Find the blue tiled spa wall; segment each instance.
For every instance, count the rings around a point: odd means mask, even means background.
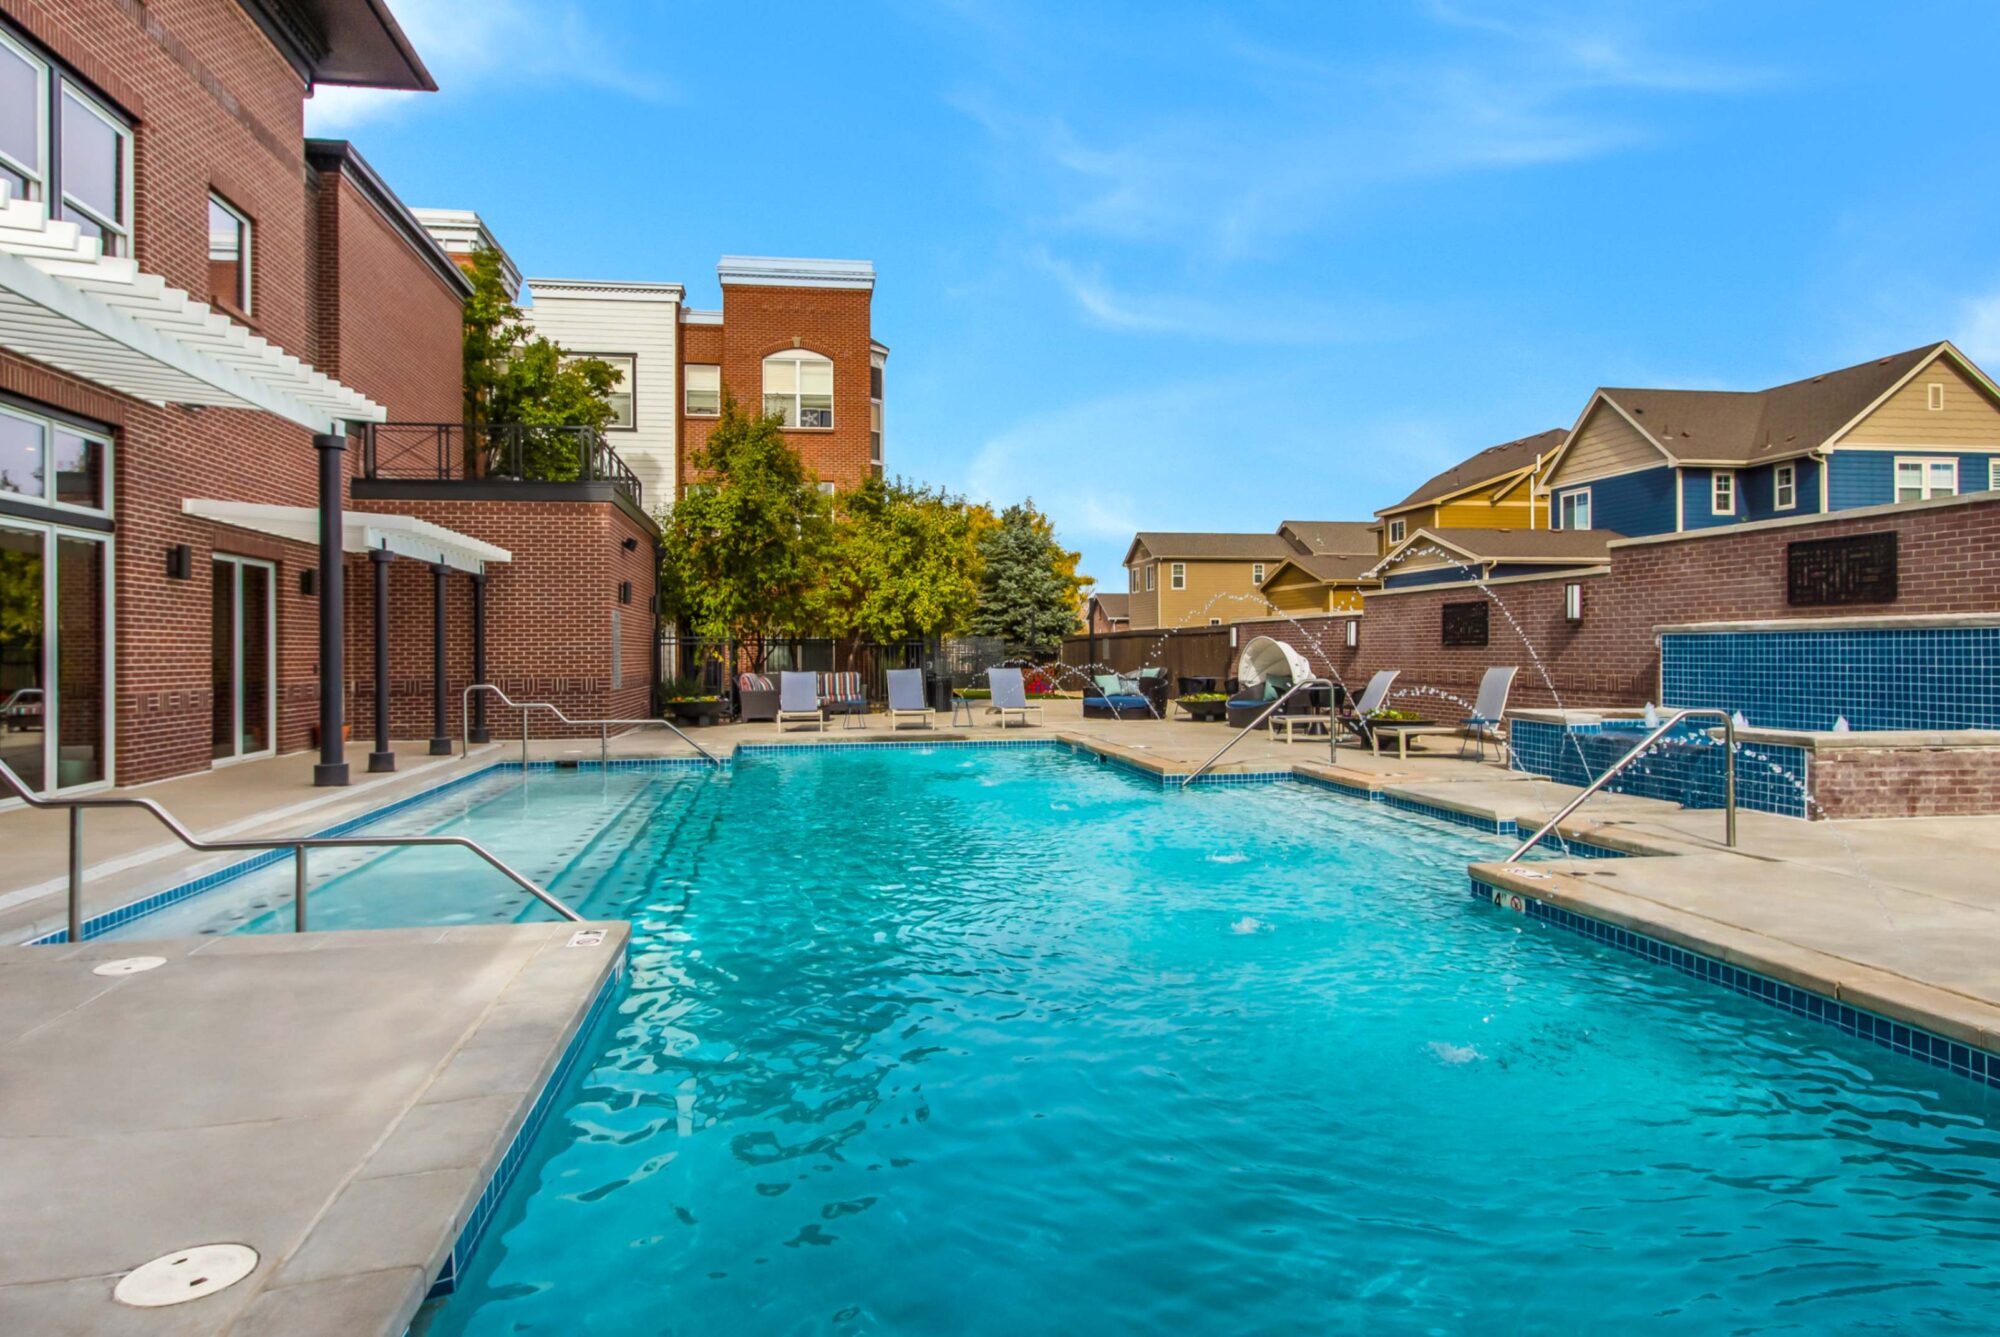
[[[2000,618],[1993,625],[1919,628],[1854,628],[1667,633],[1662,636],[1662,705],[1677,707],[1716,707],[1743,714],[1755,727],[1826,731],[1843,715],[1855,730],[2000,729]]]
[[[1520,719],[1510,721],[1510,763],[1512,768],[1581,787],[1591,782],[1628,753],[1647,731],[1636,720],[1567,725]],[[1725,776],[1722,749],[1697,723],[1691,721],[1606,786],[1610,791],[1675,802],[1689,808],[1722,808]],[[1738,806],[1793,817],[1808,816],[1808,754],[1803,748],[1757,744],[1741,744],[1737,760]]]

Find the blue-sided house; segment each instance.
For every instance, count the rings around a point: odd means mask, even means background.
[[[1537,489],[1554,529],[1607,530],[1635,537],[2000,489],[2000,388],[1953,345],[1942,342],[1761,391],[1599,388],[1564,441],[1543,464]]]
[[[1551,576],[1559,572],[1601,567],[1608,561],[1609,542],[1621,535],[1605,530],[1569,530],[1458,527],[1419,530],[1403,539],[1366,573],[1365,579],[1379,580],[1384,591],[1472,581],[1484,582],[1513,577]]]

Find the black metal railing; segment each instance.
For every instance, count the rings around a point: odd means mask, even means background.
[[[363,446],[363,476],[369,479],[471,481],[492,479],[549,482],[607,482],[626,493],[635,504],[644,504],[639,479],[595,427],[510,423],[471,428],[459,423],[391,422],[371,425]]]

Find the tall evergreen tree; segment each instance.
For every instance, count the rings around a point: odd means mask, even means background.
[[[979,605],[971,625],[976,634],[999,637],[1012,655],[1044,660],[1059,651],[1063,638],[1079,628],[1078,599],[1082,581],[1075,573],[1078,555],[1064,549],[1056,539],[1052,523],[1028,501],[1003,510],[996,527],[986,534],[980,547],[984,561]]]

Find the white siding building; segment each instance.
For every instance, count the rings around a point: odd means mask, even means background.
[[[680,284],[529,278],[526,287],[532,303],[524,312],[536,333],[557,342],[567,353],[601,358],[623,372],[624,382],[612,399],[615,415],[606,432],[606,440],[640,478],[646,509],[657,514],[669,507],[678,494],[676,468],[679,403],[677,336],[684,290]]]

